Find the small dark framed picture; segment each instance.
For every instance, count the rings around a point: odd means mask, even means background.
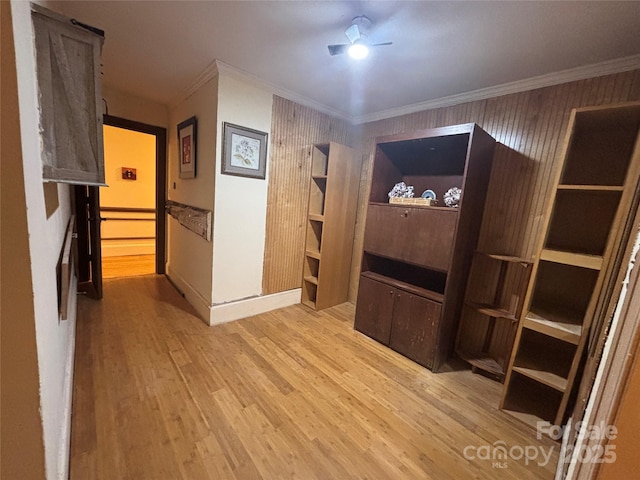
[[[178,132],[179,158],[179,177],[184,179],[195,178],[196,174],[197,121],[195,116],[194,116],[178,124],[177,128]]]
[[[268,134],[266,133],[224,122],[224,130],[222,172],[224,174],[234,175],[253,178],[265,179],[267,142]]]

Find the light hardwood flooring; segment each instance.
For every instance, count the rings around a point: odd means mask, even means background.
[[[104,281],[104,300],[79,299],[72,426],[71,479],[154,479],[357,479],[551,479],[559,445],[549,440],[537,441],[532,430],[497,409],[501,385],[464,369],[453,369],[436,375],[353,330],[354,306],[346,304],[317,313],[298,305],[219,326],[207,327],[164,277],[155,275]],[[466,459],[463,451],[475,456],[478,447],[488,448],[503,441],[506,448],[531,446],[555,451],[551,463],[545,467],[509,458],[499,469],[490,460]]]
[[[133,255],[109,257],[103,255],[102,262],[102,267],[103,279],[118,278],[132,276],[155,274],[155,255]]]

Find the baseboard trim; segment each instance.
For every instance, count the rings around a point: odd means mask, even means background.
[[[74,369],[77,314],[77,278],[73,275],[72,285],[69,291],[69,302],[68,317],[69,327],[68,350],[65,367],[63,393],[63,409],[59,441],[59,445],[56,478],[59,480],[67,480],[69,476],[72,408]]]
[[[212,306],[189,282],[185,280],[183,276],[171,268],[170,263],[167,267],[166,275],[170,281],[194,308],[202,321],[208,325],[210,324],[210,314]]]
[[[277,309],[300,303],[301,297],[301,289],[300,288],[277,293],[245,299],[236,301],[212,306],[211,308],[209,324],[212,326],[268,312]]]

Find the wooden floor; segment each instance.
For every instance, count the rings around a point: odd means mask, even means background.
[[[537,441],[532,430],[496,409],[501,385],[464,369],[436,375],[353,330],[354,306],[347,304],[316,313],[299,305],[215,327],[207,327],[164,277],[155,275],[104,281],[104,301],[79,298],[72,426],[71,479],[168,479],[391,479],[552,479],[559,446],[549,440]],[[485,452],[497,444],[509,448],[532,446],[554,452],[553,460],[545,468],[508,458],[500,465],[476,458],[482,446]]]
[[[109,257],[103,255],[102,262],[102,267],[103,279],[119,278],[124,277],[145,275],[154,274],[156,270],[155,261],[155,255],[133,255]]]

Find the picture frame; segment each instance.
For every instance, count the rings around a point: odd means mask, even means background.
[[[194,116],[178,124],[177,129],[178,133],[179,173],[179,178],[188,179],[196,177],[196,163],[197,141],[197,118]]]
[[[266,133],[226,122],[223,122],[223,145],[222,174],[233,175],[251,178],[265,179],[266,175],[266,158],[268,133]]]

